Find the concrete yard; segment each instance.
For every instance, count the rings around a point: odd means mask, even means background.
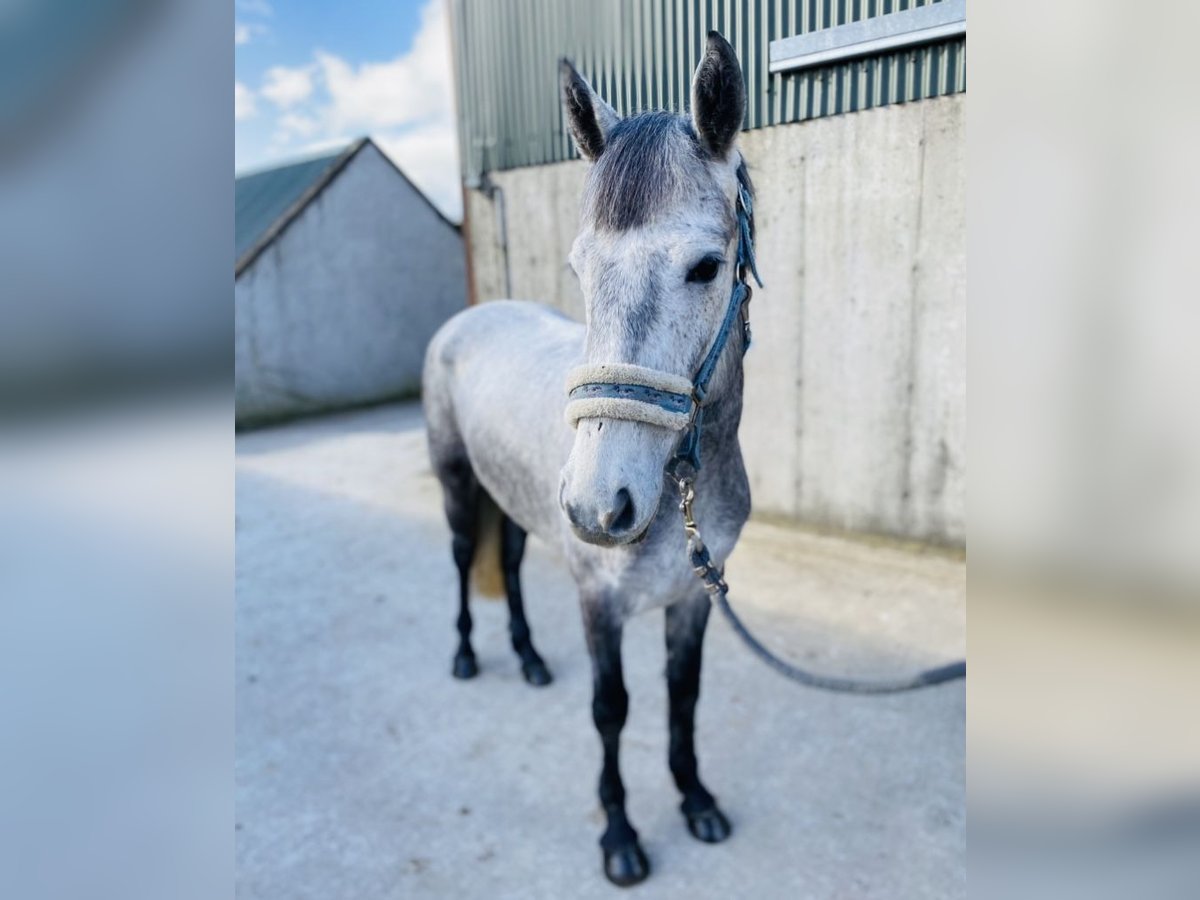
[[[428,467],[419,405],[408,403],[337,415],[239,435],[237,442],[237,685],[236,764],[238,896],[247,900],[374,900],[378,898],[587,898],[619,895],[603,878],[598,843],[603,820],[595,795],[601,750],[590,717],[590,673],[572,581],[553,549],[531,541],[523,569],[527,609],[536,644],[556,678],[547,689],[527,686],[508,642],[506,605],[482,599],[473,603],[480,677],[465,683],[450,678],[457,586],[437,484]],[[629,808],[654,872],[634,893],[643,898],[956,898],[965,896],[964,687],[961,682],[903,696],[870,698],[821,693],[788,683],[755,659],[714,612],[706,646],[697,740],[702,775],[734,825],[730,841],[711,847],[687,834],[666,763],[666,698],[661,614],[649,614],[627,627],[624,653],[631,708],[621,755]],[[754,521],[727,567],[733,604],[769,644],[793,660],[830,673],[883,676],[962,657],[965,644],[965,563],[957,555],[882,542],[850,540]]]

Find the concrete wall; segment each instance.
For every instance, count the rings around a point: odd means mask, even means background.
[[[236,347],[236,414],[239,424],[387,398],[417,391],[425,346],[438,326],[466,304],[465,262],[461,234],[443,220],[373,146],[366,146],[235,283]]]
[[[957,545],[965,542],[966,361],[965,94],[746,132],[740,140],[757,187],[758,263],[766,288],[756,291],[750,308],[755,343],[747,358],[746,406],[741,435],[750,473],[755,510],[840,529],[873,532]],[[583,300],[564,260],[577,229],[584,163],[569,163],[492,173],[505,195],[513,296],[545,301],[581,317]],[[467,201],[476,296],[482,300],[504,295],[504,269],[494,204],[473,191]]]

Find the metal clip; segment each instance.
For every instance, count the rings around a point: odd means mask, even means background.
[[[677,478],[677,488],[681,497],[679,507],[683,517],[684,530],[688,537],[688,552],[694,561],[697,553],[701,554],[701,562],[697,565],[693,565],[693,569],[702,582],[706,591],[714,596],[728,592],[728,588],[723,578],[722,572],[711,563],[694,517],[695,484],[693,475]]]
[[[681,498],[679,507],[682,513],[684,522],[684,528],[689,537],[699,539],[698,527],[694,519],[693,506],[695,495],[693,479],[686,477],[679,479],[677,485]]]

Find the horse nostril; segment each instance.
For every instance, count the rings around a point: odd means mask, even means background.
[[[614,534],[627,531],[633,527],[635,520],[635,510],[631,495],[627,489],[623,488],[616,493],[611,512],[605,516],[603,524],[606,530]]]

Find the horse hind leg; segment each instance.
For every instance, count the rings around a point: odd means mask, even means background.
[[[464,456],[435,467],[442,486],[445,512],[452,535],[452,553],[459,575],[459,611],[456,623],[459,636],[459,643],[453,659],[452,674],[458,679],[471,679],[478,673],[478,667],[470,639],[473,624],[469,606],[471,568],[476,550],[479,512],[482,491],[469,464]]]
[[[552,675],[534,647],[524,611],[519,572],[526,541],[526,531],[505,515],[501,527],[501,562],[510,614],[510,632],[513,649],[520,658],[523,675],[529,684],[540,687],[551,683]]]

